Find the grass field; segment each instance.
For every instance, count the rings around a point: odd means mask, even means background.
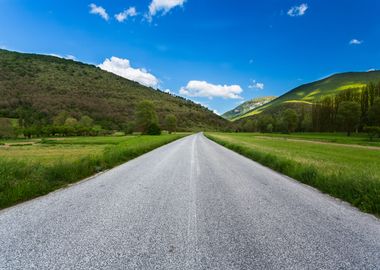
[[[353,133],[349,138],[346,133],[294,133],[290,134],[272,133],[254,133],[253,136],[261,136],[282,139],[288,139],[307,140],[319,142],[326,142],[342,144],[354,144],[366,146],[376,146],[380,147],[380,138],[374,138],[373,141],[370,141],[368,135],[364,133],[357,133],[359,134]]]
[[[55,138],[38,140],[24,140],[2,141],[3,145],[0,145],[0,209],[47,193],[92,175],[103,170],[111,168],[165,144],[185,136],[187,134],[174,134],[172,135],[150,136],[127,136]]]
[[[275,135],[270,136],[259,134],[254,134],[208,133],[207,136],[217,142],[264,165],[287,175],[309,185],[313,186],[326,193],[349,202],[364,211],[380,215],[380,148],[351,145],[352,141],[346,142],[350,145],[326,143],[315,143],[315,138],[322,135],[315,134],[315,136],[307,135],[300,140],[281,139]],[[332,139],[332,134],[326,136]],[[309,136],[311,141],[307,141],[307,136]],[[338,142],[341,138],[337,136]]]

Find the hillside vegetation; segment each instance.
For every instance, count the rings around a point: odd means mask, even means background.
[[[371,82],[375,83],[380,81],[380,71],[373,71],[369,72],[353,72],[337,74],[321,80],[300,86],[290,91],[268,103],[264,105],[251,110],[235,119],[235,120],[251,116],[260,114],[263,112],[275,112],[284,108],[292,108],[299,107],[302,105],[307,108],[310,108],[313,102],[323,99],[324,97],[338,94],[345,90],[359,90],[365,87]]]
[[[95,66],[51,56],[28,54],[0,50],[0,117],[4,119],[19,119],[23,126],[36,126],[41,127],[53,123],[53,119],[60,113],[64,112],[71,117],[78,120],[83,116],[87,116],[94,120],[94,124],[108,130],[120,130],[135,119],[135,109],[138,103],[144,100],[152,101],[157,111],[159,123],[163,123],[167,114],[174,114],[178,121],[178,130],[216,130],[224,128],[229,125],[226,120],[203,107],[188,100],[147,87],[102,70]],[[10,120],[1,120],[9,124]]]
[[[277,97],[274,96],[266,96],[268,97],[264,97],[254,98],[241,104],[232,110],[228,111],[221,116],[229,120],[233,120],[240,117],[241,116],[254,109],[264,105],[273,100]]]

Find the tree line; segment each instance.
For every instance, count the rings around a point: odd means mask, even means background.
[[[300,105],[295,109],[289,108],[278,111],[274,113],[263,113],[257,116],[240,121],[237,131],[250,132],[283,132],[287,133],[296,132],[333,132],[346,131],[348,136],[354,131],[369,133],[370,137],[380,136],[380,82],[376,84],[372,83],[361,89],[353,89],[345,90],[335,95],[325,97],[316,101],[308,108],[304,105]]]
[[[347,131],[349,135],[353,130],[364,131],[371,127],[380,126],[380,82],[376,84],[371,83],[362,89],[356,89],[346,90],[334,96],[325,97],[321,100],[314,103],[312,109],[313,130],[318,132],[335,131]]]
[[[93,119],[86,115],[77,118],[65,111],[58,113],[51,121],[47,121],[43,114],[29,109],[20,109],[18,112],[18,124],[16,127],[9,118],[0,118],[0,138],[8,138],[17,137],[21,135],[28,138],[35,137],[68,136],[88,136],[107,135],[113,133],[113,131],[104,129],[99,124],[95,124]],[[134,132],[138,132],[149,135],[160,135],[162,128],[166,129],[169,133],[176,132],[177,128],[177,117],[173,114],[166,115],[164,122],[160,125],[154,104],[150,101],[144,100],[137,105],[135,115],[135,120],[127,123],[122,123],[123,131],[127,134],[131,134]]]

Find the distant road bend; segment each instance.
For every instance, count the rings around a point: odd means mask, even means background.
[[[199,133],[164,146],[92,179],[29,202],[0,211],[0,269],[318,269],[380,269],[380,221],[372,216],[364,214],[337,200],[331,198],[262,166],[212,142]]]

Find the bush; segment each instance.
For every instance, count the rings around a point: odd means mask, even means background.
[[[146,132],[147,135],[161,135],[161,131],[160,127],[155,123],[151,123],[153,124],[150,124]]]
[[[380,137],[380,127],[376,126],[365,126],[363,130],[368,133],[368,135],[371,141],[372,141],[375,136]]]

